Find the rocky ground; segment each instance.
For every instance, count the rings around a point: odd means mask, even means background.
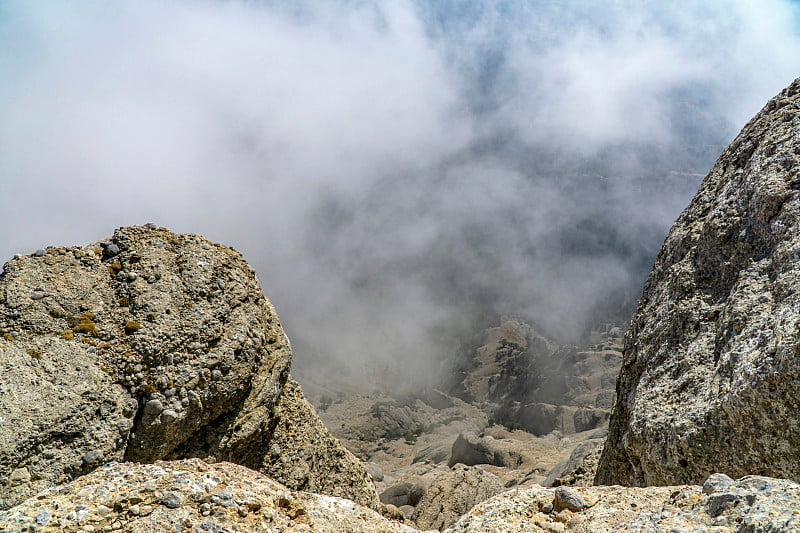
[[[321,419],[335,437],[368,466],[383,503],[398,506],[407,521],[423,528],[444,529],[475,504],[507,489],[544,484],[591,485],[613,398],[613,386],[621,356],[621,335],[619,327],[609,326],[588,336],[584,346],[556,344],[538,333],[521,319],[502,319],[498,325],[486,329],[475,344],[461,353],[454,373],[459,381],[443,383],[441,389],[428,389],[417,393],[391,396],[385,393],[353,394],[311,383],[306,389]]]
[[[111,463],[66,485],[50,488],[8,511],[0,512],[0,530],[34,532],[62,531],[71,532],[231,532],[412,533],[420,531],[346,499],[292,490],[259,473],[231,463],[208,464],[198,459],[147,464]],[[753,476],[736,481],[717,473],[702,486],[630,488],[619,487],[545,488],[537,486],[503,492],[472,508],[445,531],[452,533],[482,532],[511,533],[572,532],[595,533],[628,531],[685,533],[703,531],[709,533],[756,532],[790,532],[800,530],[800,485],[789,481]],[[463,476],[463,469],[455,468],[452,477]]]

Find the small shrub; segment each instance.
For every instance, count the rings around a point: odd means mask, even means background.
[[[73,331],[69,330],[63,330],[60,335],[62,339],[67,340],[72,340],[74,339],[74,335]]]
[[[142,327],[140,323],[134,320],[130,320],[125,323],[124,328],[124,329],[127,334],[131,334],[141,329],[141,327]]]
[[[94,314],[90,312],[85,312],[80,318],[77,324],[73,328],[73,332],[78,333],[82,333],[92,335],[97,335],[97,329],[96,325],[93,321],[94,317]]]
[[[114,262],[113,264],[109,265],[108,270],[111,276],[114,277],[122,270],[122,265],[118,262]]]

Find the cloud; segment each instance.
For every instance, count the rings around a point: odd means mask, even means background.
[[[522,2],[342,1],[334,3],[178,0],[126,2],[28,2],[12,0],[0,3],[0,204],[0,252],[5,258],[49,244],[86,243],[108,235],[114,227],[152,221],[178,231],[201,233],[242,250],[257,272],[293,340],[300,371],[327,368],[385,376],[433,375],[460,339],[481,322],[500,314],[520,314],[558,338],[574,338],[595,322],[625,318],[665,233],[723,147],[762,105],[800,73],[800,35],[796,6],[787,0],[729,1],[676,7],[656,2]]]

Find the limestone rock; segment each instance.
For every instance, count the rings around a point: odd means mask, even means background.
[[[378,498],[371,476],[365,467],[328,432],[318,417],[314,409],[305,399],[300,385],[290,378],[277,409],[278,424],[270,441],[269,453],[264,455],[259,471],[294,489],[333,495],[352,500],[375,509],[378,509]]]
[[[345,499],[291,490],[267,477],[241,466],[225,462],[207,464],[198,458],[178,461],[149,464],[115,463],[104,466],[68,484],[48,489],[10,510],[0,513],[0,530],[39,532],[44,531],[80,532],[114,530],[134,531],[142,533],[170,531],[250,532],[277,531],[313,531],[325,533],[338,533],[343,531],[367,533],[415,533],[414,529],[382,517],[372,510]]]
[[[487,464],[504,467],[517,467],[522,463],[523,459],[518,449],[510,443],[487,436],[479,437],[475,434],[470,432],[461,432],[453,444],[448,464],[451,467],[458,463],[469,465]]]
[[[703,182],[696,196],[672,227],[647,282],[627,335],[608,441],[602,455],[596,483],[639,485],[700,482],[715,470],[735,477],[747,474],[762,474],[800,480],[800,335],[800,79],[772,99],[749,123],[724,152]]]
[[[300,445],[278,430],[280,401],[290,375],[291,350],[275,310],[264,296],[254,273],[238,252],[195,235],[181,235],[149,227],[130,227],[117,230],[112,239],[84,247],[49,247],[42,253],[20,256],[5,264],[0,279],[0,509],[7,508],[52,484],[66,482],[109,461],[151,462],[161,458],[208,457],[231,460],[255,468],[262,468],[273,438],[287,455]],[[364,469],[345,453],[320,459],[333,448],[322,424],[312,424],[313,410],[303,417],[310,434],[302,442],[318,442],[322,448],[306,456],[323,469],[309,468],[304,484],[331,491],[336,478],[354,482],[347,494],[370,506],[377,501]],[[300,402],[290,383],[287,404]],[[284,479],[295,479],[287,471]]]
[[[419,528],[443,530],[474,506],[501,492],[503,488],[498,478],[492,474],[478,467],[469,467],[462,464],[457,466],[435,478],[417,504],[411,519]]]
[[[558,465],[549,472],[547,478],[541,483],[545,486],[559,486],[563,485],[574,486],[592,486],[600,456],[606,439],[596,438],[586,440],[577,444],[566,461]]]
[[[616,531],[667,532],[711,531],[718,533],[769,531],[787,532],[800,530],[800,517],[796,514],[800,504],[800,485],[791,481],[757,476],[749,476],[732,483],[706,489],[696,485],[637,488],[609,486],[551,489],[536,487],[505,492],[475,507],[446,531],[450,533],[506,532],[529,533],[572,531],[579,533],[603,533]]]

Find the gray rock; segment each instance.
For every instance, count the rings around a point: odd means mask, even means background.
[[[35,515],[34,520],[36,524],[40,526],[44,526],[48,524],[50,520],[51,516],[50,511],[44,510]]]
[[[451,470],[440,475],[433,480],[416,506],[412,519],[419,528],[424,530],[435,529],[442,530],[457,521],[460,517],[474,506],[503,491],[502,485],[496,476],[478,467],[470,467],[463,465],[457,465]]]
[[[242,466],[224,462],[208,464],[197,458],[179,461],[163,461],[152,464],[119,463],[107,465],[62,486],[56,491],[48,490],[7,511],[0,511],[0,531],[53,531],[72,533],[95,531],[163,532],[170,531],[258,533],[268,531],[297,531],[375,533],[417,533],[415,529],[381,516],[373,510],[341,498],[294,491],[259,473]]]
[[[589,439],[578,444],[571,453],[567,461],[561,463],[551,470],[541,485],[546,486],[558,486],[562,485],[575,486],[588,486],[592,485],[600,455],[605,441],[604,439]]]
[[[170,491],[164,494],[160,501],[161,504],[168,508],[173,509],[180,507],[182,502],[182,496],[176,492]]]
[[[414,506],[418,501],[411,503],[411,491],[413,487],[412,483],[405,482],[390,486],[380,494],[380,501],[385,504],[400,507],[409,505]]]
[[[166,409],[160,413],[160,419],[162,423],[169,424],[177,420],[179,415],[176,411],[170,409]]]
[[[710,476],[705,482],[702,490],[704,494],[709,495],[716,492],[721,492],[726,490],[730,487],[735,484],[734,480],[725,474],[715,473]]]
[[[506,492],[478,505],[449,528],[446,533],[482,533],[488,531],[515,531],[522,532],[561,531],[565,530],[598,533],[625,531],[659,532],[668,531],[675,533],[684,532],[795,532],[800,530],[797,512],[800,507],[800,485],[791,481],[757,476],[748,476],[737,481],[724,490],[705,495],[700,486],[636,487],[607,486],[549,489],[534,487]],[[562,500],[565,491],[573,491],[585,504],[568,517],[567,528],[563,522],[565,511],[546,513],[550,502]],[[542,514],[534,514],[537,509]]]
[[[0,337],[4,394],[0,394],[0,479],[8,480],[0,489],[0,509],[13,505],[38,492],[98,466],[95,460],[144,462],[195,456],[235,461],[283,479],[287,484],[336,495],[340,494],[369,505],[378,505],[377,493],[364,467],[331,437],[289,376],[291,351],[276,311],[263,294],[254,273],[239,252],[196,235],[178,235],[163,229],[131,227],[117,229],[110,243],[78,247],[50,247],[47,256],[20,256],[6,263],[0,283],[0,331],[15,333]],[[159,283],[130,283],[130,274],[148,276],[157,271]],[[23,480],[11,475],[15,465],[26,465],[28,474]],[[47,299],[30,300],[34,289],[47,287]],[[297,429],[279,417],[297,417]],[[208,292],[221,281],[226,290]],[[182,391],[168,400],[165,391]]]
[[[106,258],[110,258],[115,256],[120,253],[120,247],[116,244],[112,243],[104,246],[103,249],[104,254],[103,254]]]
[[[755,473],[800,480],[800,363],[800,335],[800,174],[800,78],[766,104],[726,149],[703,182],[697,194],[670,230],[647,282],[625,339],[624,360],[617,385],[617,398],[606,444],[598,471],[596,483],[635,485],[701,483],[712,473],[722,471],[734,477]]]
[[[585,507],[585,503],[581,495],[574,489],[570,487],[562,486],[555,489],[553,507],[556,512],[566,509],[573,512],[577,512],[582,511]]]
[[[376,482],[380,482],[384,480],[384,475],[383,471],[380,466],[373,463],[366,463],[365,466],[372,480]]]
[[[497,466],[518,466],[521,462],[520,455],[511,450],[500,441],[490,436],[479,437],[471,432],[461,432],[453,443],[448,465],[452,467],[459,463],[469,466],[481,464],[487,464]]]
[[[101,451],[97,450],[93,450],[84,454],[82,458],[82,462],[84,466],[93,466],[98,464],[103,461],[103,455]]]

